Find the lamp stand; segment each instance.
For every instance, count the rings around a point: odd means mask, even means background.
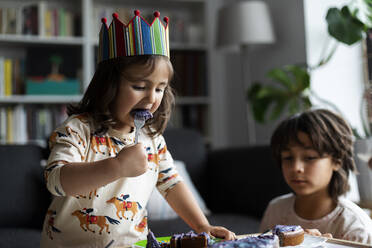
[[[243,45],[242,47],[241,58],[241,65],[242,81],[242,85],[244,97],[244,101],[246,102],[246,115],[248,131],[248,144],[251,146],[256,144],[256,137],[255,122],[253,118],[253,114],[248,103],[247,98],[247,90],[248,90],[251,83],[250,82],[251,71],[250,68],[250,49],[248,45]]]

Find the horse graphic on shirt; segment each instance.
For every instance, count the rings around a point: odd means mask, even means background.
[[[138,225],[135,225],[135,230],[137,230],[139,232],[143,233],[147,226],[147,216],[145,216]]]
[[[99,234],[102,234],[102,232],[105,228],[108,234],[110,234],[109,227],[109,226],[106,222],[107,219],[110,224],[118,224],[121,222],[108,216],[98,216],[89,214],[94,210],[92,209],[83,209],[84,211],[80,210],[76,210],[70,215],[75,216],[79,219],[80,223],[80,227],[85,231],[89,230],[93,233],[95,233],[95,231],[91,229],[90,230],[90,225],[94,224],[99,226],[100,227]]]
[[[158,152],[154,154],[152,153],[148,153],[148,162],[152,162],[156,164],[155,171],[158,169],[161,159],[162,155],[166,153],[167,149],[167,148],[165,145],[163,148],[159,149],[160,144],[158,147]],[[149,146],[146,150],[150,150]],[[153,169],[151,168],[150,168],[151,170]]]
[[[142,207],[139,202],[130,201],[126,201],[127,198],[129,198],[129,195],[121,195],[122,199],[117,197],[114,197],[105,202],[110,203],[111,203],[115,205],[117,211],[116,212],[117,217],[121,220],[123,216],[127,220],[130,218],[125,217],[125,212],[129,211],[132,213],[131,220],[133,221],[134,218],[137,213]],[[119,213],[121,213],[121,215],[122,217],[120,217]]]
[[[106,153],[105,151],[107,150],[109,156],[114,155],[118,153],[118,149],[116,145],[113,144],[116,144],[117,140],[113,141],[110,137],[106,136],[100,136],[92,134],[91,139],[91,148],[96,154],[99,153],[105,155]],[[100,149],[103,148],[102,150]]]

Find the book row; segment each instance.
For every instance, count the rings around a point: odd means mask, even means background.
[[[66,107],[63,105],[47,106],[49,107],[34,105],[23,105],[19,104],[14,106],[0,106],[0,143],[13,144],[21,144],[31,142],[36,142],[44,146],[45,146],[49,136],[55,128],[67,118],[66,111]]]
[[[29,35],[52,36],[81,36],[81,18],[78,12],[68,8],[49,5],[46,1],[41,1],[37,3],[26,3],[22,5],[13,7],[0,7],[0,34],[18,34]]]
[[[20,59],[13,59],[7,58],[0,56],[0,97],[7,96],[22,94],[24,93],[24,75],[25,71],[24,60]]]

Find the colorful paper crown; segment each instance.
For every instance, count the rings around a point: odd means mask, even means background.
[[[98,63],[104,60],[125,56],[150,55],[162,55],[170,57],[169,46],[168,17],[164,17],[165,26],[159,19],[160,14],[157,10],[154,14],[155,17],[151,25],[146,20],[140,16],[140,11],[136,10],[134,12],[135,16],[130,21],[127,25],[123,24],[118,18],[118,13],[113,13],[113,19],[109,27],[107,25],[107,18],[101,18],[102,24],[99,36],[99,40]]]

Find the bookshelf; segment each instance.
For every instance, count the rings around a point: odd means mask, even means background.
[[[98,45],[98,35],[101,17],[106,16],[110,24],[113,11],[119,13],[119,18],[126,24],[126,17],[132,17],[134,8],[141,10],[141,15],[152,22],[154,10],[159,10],[162,17],[166,16],[170,17],[170,31],[171,59],[175,68],[176,76],[174,86],[177,90],[175,111],[169,125],[175,127],[185,127],[197,129],[204,134],[207,142],[211,141],[210,134],[210,107],[211,103],[208,80],[210,44],[206,36],[208,0],[160,0],[156,1],[144,0],[81,0],[77,1],[69,0],[61,2],[56,0],[5,0],[0,2],[0,143],[7,143],[39,142],[46,138],[48,132],[64,118],[63,111],[68,103],[74,103],[80,100],[94,73],[95,67],[96,49]],[[60,54],[63,62],[58,65],[59,71],[64,75],[77,81],[79,85],[79,91],[67,95],[54,93],[39,95],[28,94],[30,79],[47,77],[51,70],[50,65],[51,57],[54,53]],[[51,121],[42,131],[47,133],[35,135],[32,132],[31,122],[36,125],[31,113],[37,113],[41,122]],[[12,90],[7,89],[4,68],[5,59],[12,64]],[[13,134],[13,138],[9,139],[9,125],[13,125],[10,129],[21,128],[24,138]],[[25,121],[25,125],[13,124],[20,121]]]

